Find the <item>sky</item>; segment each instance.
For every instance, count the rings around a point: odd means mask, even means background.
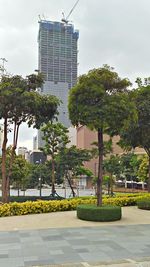
[[[91,69],[101,67],[104,63],[114,67],[122,78],[128,77],[133,84],[137,77],[150,77],[150,71],[150,0],[80,0],[70,17],[70,19],[80,34],[78,47],[79,51],[78,58],[79,65],[78,74],[86,73]],[[8,72],[14,74],[19,74],[25,76],[34,72],[38,65],[38,45],[37,41],[38,31],[38,20],[40,15],[42,19],[61,21],[63,11],[66,17],[76,1],[70,0],[0,0],[0,58],[6,58],[8,62],[5,65]],[[25,146],[32,150],[32,139],[36,131],[32,129],[28,130],[26,125],[23,125],[20,132],[19,139],[19,146]]]

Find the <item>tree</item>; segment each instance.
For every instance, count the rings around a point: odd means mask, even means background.
[[[23,122],[27,122],[29,127],[33,124],[33,127],[39,128],[42,124],[47,122],[55,116],[59,102],[57,98],[53,96],[44,96],[35,91],[36,88],[41,86],[43,82],[43,79],[40,73],[37,75],[33,74],[28,76],[25,78],[17,75],[13,76],[2,76],[0,83],[0,119],[3,119],[4,125],[3,129],[4,133],[4,138],[2,148],[2,202],[8,202],[9,182],[12,171],[13,164],[15,152],[17,145],[19,130],[20,126]],[[13,130],[13,137],[9,170],[6,176],[6,168],[5,164],[6,160],[6,153],[8,137],[8,133]]]
[[[10,178],[10,184],[14,187],[18,189],[18,197],[19,195],[19,189],[24,188],[25,188],[27,184],[29,179],[30,169],[30,164],[20,155],[16,155],[16,152],[14,155],[14,160],[12,168],[12,172]],[[11,152],[12,148],[13,147],[9,146],[6,151],[6,160],[5,164],[6,168],[6,176],[9,171],[9,167],[11,158]],[[0,158],[0,168],[2,165],[2,158]],[[2,175],[1,171],[0,174],[1,175]]]
[[[120,164],[122,171],[123,176],[127,179],[125,180],[132,180],[136,181],[138,180],[137,176],[138,176],[137,172],[138,173],[139,166],[141,162],[141,158],[139,157],[135,154],[130,152],[131,153],[128,153],[121,155],[120,160]]]
[[[51,156],[52,168],[52,195],[56,194],[55,193],[55,160],[56,156],[61,149],[66,148],[64,147],[69,143],[69,139],[67,133],[68,133],[68,129],[60,123],[53,123],[52,121],[50,122],[49,122],[41,129],[43,133],[43,140],[45,141],[45,145],[43,149],[42,149],[46,155],[50,155]]]
[[[113,176],[108,175],[104,175],[103,178],[103,183],[106,187],[107,185],[108,195],[114,196],[113,195],[113,185],[115,182],[115,180]]]
[[[45,164],[39,163],[41,164],[31,164],[31,169],[29,179],[28,187],[30,188],[34,188],[39,186],[39,178],[41,178],[41,186],[42,188],[42,184],[46,184],[50,185],[50,172],[51,170],[46,161]]]
[[[138,170],[138,177],[140,181],[147,182],[148,177],[149,173],[148,174],[149,168],[148,156],[146,155],[145,155],[142,160]]]
[[[12,168],[12,172],[10,178],[10,183],[14,185],[17,189],[18,191],[18,197],[19,195],[19,189],[21,189],[25,191],[29,183],[29,177],[31,169],[30,163],[29,163],[20,155],[16,155],[14,159],[13,167]]]
[[[105,176],[105,181],[107,181],[108,187],[108,193],[110,192],[112,196],[113,194],[113,188],[114,178],[114,174],[116,177],[120,177],[121,171],[120,158],[119,156],[111,155],[110,158],[104,160],[103,169],[104,167],[104,173],[108,174],[106,175]]]
[[[70,187],[71,188],[73,197],[75,196],[75,193],[72,184],[72,179],[78,175],[83,174],[89,175],[89,171],[84,169],[83,168],[84,162],[85,162],[89,161],[92,157],[91,151],[84,149],[79,149],[75,146],[72,146],[68,148],[67,147],[59,151],[61,152],[57,155],[56,161],[57,160],[58,165],[60,165],[60,168],[64,170],[64,176],[66,177]]]
[[[141,79],[139,83],[138,81],[138,85],[141,87],[137,89],[130,93],[130,99],[135,103],[138,120],[133,122],[131,118],[130,120],[130,124],[120,133],[121,138],[120,145],[126,149],[129,149],[137,147],[142,147],[145,151],[148,157],[149,165],[149,169],[148,188],[148,192],[150,192],[150,87],[149,83],[147,86],[148,79],[145,86],[143,85],[142,84]]]
[[[70,90],[69,101],[69,113],[72,124],[77,126],[79,125],[85,125],[90,128],[96,130],[98,134],[98,144],[99,162],[98,169],[97,192],[97,204],[98,206],[102,205],[102,196],[103,160],[103,134],[108,133],[109,135],[113,135],[118,134],[120,128],[124,128],[124,125],[128,123],[128,118],[129,116],[133,117],[135,115],[134,110],[134,105],[130,102],[128,97],[127,88],[130,84],[129,79],[121,79],[118,75],[113,69],[106,65],[101,68],[89,71],[87,75],[83,75],[80,77],[76,86]]]

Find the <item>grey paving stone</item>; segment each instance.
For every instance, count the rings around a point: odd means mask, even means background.
[[[50,253],[50,255],[55,255],[55,256],[64,254],[65,253],[61,250],[51,250]]]
[[[41,238],[44,240],[49,241],[53,241],[57,240],[61,242],[62,239],[63,241],[63,237],[62,237],[59,235],[47,235],[46,237],[46,235]]]
[[[73,264],[81,264],[81,262],[96,262],[120,260],[124,260],[128,258],[133,259],[148,257],[150,254],[150,225],[129,225],[127,226],[89,227],[57,229],[49,229],[26,231],[0,232],[0,267],[16,267],[48,265]]]
[[[5,254],[0,254],[0,258],[6,258],[7,259],[9,257],[7,253]]]
[[[24,266],[24,262],[22,258],[10,258],[6,259],[0,259],[0,266],[3,267],[17,267]]]
[[[97,261],[106,260],[104,261],[109,260],[111,259],[109,255],[109,254],[102,252],[94,252],[94,251],[91,253],[79,253],[79,254],[82,259],[82,261],[87,262],[85,261],[90,262],[94,262],[95,260]]]

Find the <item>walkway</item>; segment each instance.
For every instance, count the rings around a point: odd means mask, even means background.
[[[148,211],[139,210],[135,207],[127,207],[123,209],[123,219],[120,221],[109,223],[97,223],[78,220],[74,211],[68,212],[63,212],[47,214],[31,215],[22,216],[18,217],[0,218],[0,267],[50,266],[84,267],[95,266],[106,266],[119,267],[131,267],[135,266],[144,267],[150,267],[150,212]]]

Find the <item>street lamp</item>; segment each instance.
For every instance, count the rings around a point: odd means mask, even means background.
[[[41,179],[41,178],[40,176],[39,179],[39,194],[41,198],[42,192]]]
[[[38,163],[40,167],[39,174],[39,179],[38,177],[39,185],[39,195],[41,198],[42,194],[42,183],[41,170],[41,159],[38,161],[36,161],[37,165]]]

